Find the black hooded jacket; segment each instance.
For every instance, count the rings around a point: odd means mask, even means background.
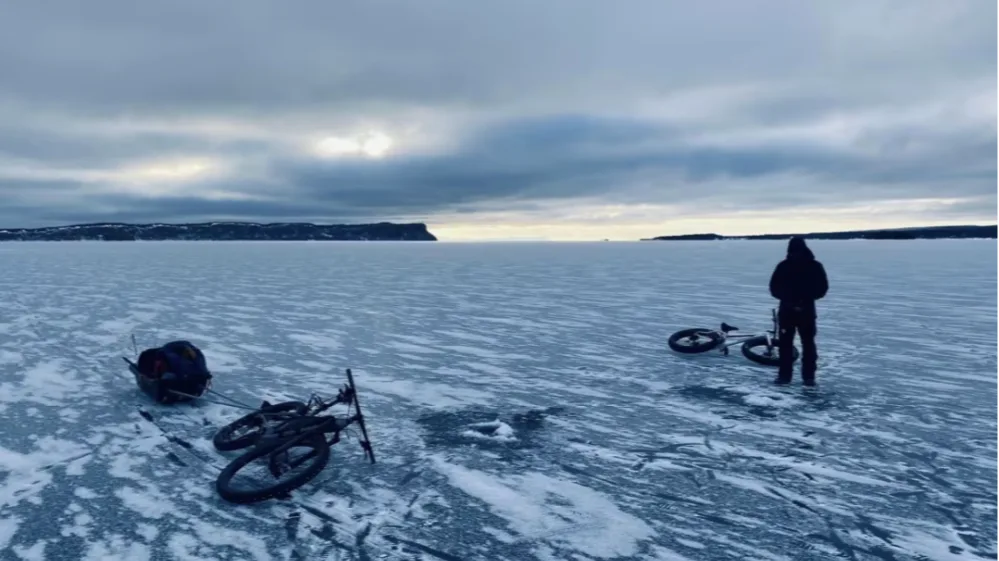
[[[793,236],[788,243],[787,257],[777,265],[771,277],[769,287],[771,295],[780,301],[782,306],[787,305],[804,308],[808,310],[814,310],[814,302],[824,297],[828,290],[828,279],[822,263],[817,260],[812,252],[807,246],[803,238]]]

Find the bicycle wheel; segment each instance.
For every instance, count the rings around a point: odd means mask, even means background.
[[[780,358],[779,349],[774,340],[774,345],[768,349],[766,345],[767,341],[766,337],[761,335],[746,340],[741,346],[743,355],[750,360],[763,365],[770,366],[780,366]],[[799,357],[799,352],[797,348],[792,346],[792,362],[796,361]]]
[[[668,342],[669,347],[676,352],[690,354],[705,352],[715,348],[722,343],[723,338],[720,334],[713,330],[702,328],[691,328],[678,331],[674,333],[669,337]]]
[[[260,411],[255,411],[221,428],[213,437],[213,444],[218,451],[231,451],[246,448],[253,445],[263,432],[266,424],[282,422],[291,418],[302,416],[307,410],[307,404],[296,401],[273,404]]]
[[[278,441],[261,446],[256,446],[234,460],[221,471],[216,482],[217,491],[224,500],[239,504],[255,503],[283,495],[309,482],[324,469],[330,459],[330,447],[321,433],[300,439],[289,447],[287,441]],[[287,467],[297,463],[294,467]]]

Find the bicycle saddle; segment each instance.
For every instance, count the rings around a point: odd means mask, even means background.
[[[721,326],[721,330],[726,333],[738,330],[738,327],[732,326],[724,322],[722,322]]]

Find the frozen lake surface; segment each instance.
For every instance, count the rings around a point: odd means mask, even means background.
[[[241,243],[0,243],[0,557],[3,561],[290,560],[783,560],[838,559],[883,561],[996,559],[997,247],[995,241],[811,242],[827,269],[832,289],[819,307],[819,388],[775,387],[774,371],[733,355],[679,356],[668,351],[665,338],[677,329],[728,322],[751,331],[767,329],[772,302],[766,287],[772,267],[784,255],[783,241],[567,244]],[[144,347],[186,338],[204,349],[218,390],[246,402],[295,399],[336,390],[347,367],[354,369],[379,463],[368,465],[354,439],[336,446],[327,469],[289,499],[244,506],[227,504],[214,493],[214,478],[233,455],[216,452],[210,441],[215,429],[243,413],[214,404],[157,406],[139,392],[120,357],[131,356],[130,334]]]

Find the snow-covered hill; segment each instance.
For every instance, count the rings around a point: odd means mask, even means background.
[[[30,229],[0,229],[0,241],[79,241],[92,240],[115,241],[152,240],[195,240],[199,241],[244,240],[271,240],[294,241],[316,240],[361,241],[436,241],[436,237],[428,231],[426,225],[421,223],[407,224],[382,223],[349,225],[320,225],[308,223],[283,223],[211,222],[192,224],[136,224],[114,223],[86,224]]]

